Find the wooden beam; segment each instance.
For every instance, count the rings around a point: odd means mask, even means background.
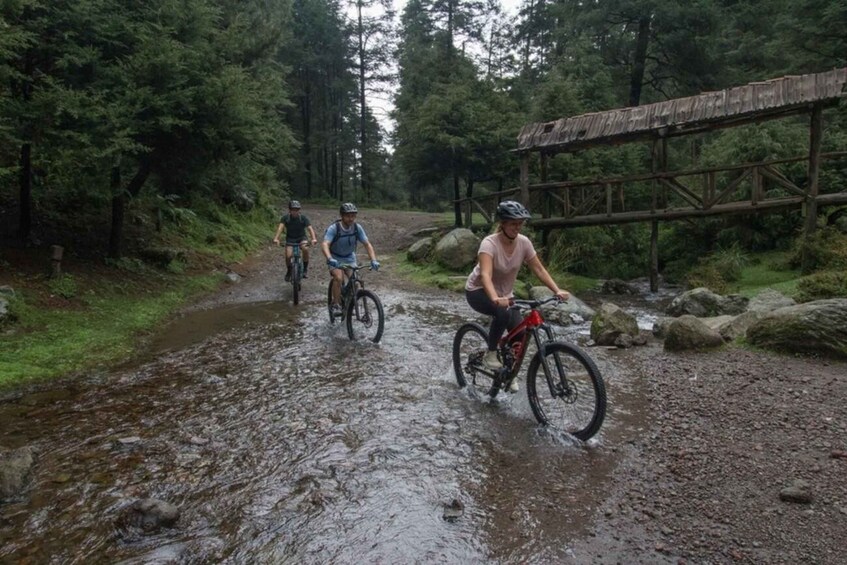
[[[649,268],[649,274],[650,288],[651,292],[658,292],[658,277],[659,273],[658,264],[658,220],[652,220],[651,223],[650,249]]]
[[[809,246],[810,240],[816,230],[817,222],[817,201],[821,154],[821,145],[823,129],[822,114],[822,108],[821,104],[816,104],[812,111],[810,122],[810,133],[808,175],[808,200],[806,206],[806,218],[804,230],[804,236],[807,245],[804,245],[801,260],[801,268],[804,273],[810,271],[812,266],[812,260]]]
[[[567,219],[560,218],[538,219],[532,222],[533,226],[541,229],[598,225],[606,225],[639,222],[648,222],[654,220],[676,220],[688,218],[696,218],[727,214],[746,214],[759,212],[798,208],[807,200],[803,197],[795,196],[789,196],[780,198],[761,200],[755,208],[747,201],[716,205],[708,209],[682,208],[659,210],[654,214],[647,210],[634,212],[616,213],[608,217],[605,213],[589,215],[582,215]],[[847,192],[819,196],[816,202],[820,205],[834,205],[847,204]]]
[[[702,207],[703,202],[701,198],[696,195],[685,186],[680,183],[675,179],[660,178],[659,180],[661,184],[666,186],[679,194],[690,204],[695,207]]]
[[[803,196],[806,194],[806,191],[799,187],[788,179],[779,171],[769,166],[762,166],[760,171],[762,175],[778,185],[795,194]]]

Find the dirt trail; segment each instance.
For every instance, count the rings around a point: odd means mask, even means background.
[[[843,402],[847,395],[847,363],[794,357],[731,347],[709,354],[665,354],[659,342],[646,347],[618,353],[619,367],[647,382],[652,419],[650,425],[633,444],[605,446],[626,453],[604,504],[597,511],[594,532],[570,548],[578,563],[843,563],[843,541],[847,536],[847,415]],[[358,215],[381,259],[411,244],[420,230],[442,220],[444,216],[406,212],[364,210]],[[271,274],[280,270],[272,261],[277,249],[269,249],[235,269],[245,277],[244,282],[215,297],[209,304],[256,299],[277,284]],[[336,217],[334,209],[304,209],[320,232]],[[807,489],[811,503],[787,502],[780,493],[795,484]],[[396,275],[388,258],[383,275],[394,284],[409,285]],[[322,271],[322,258],[315,264]],[[612,410],[628,410],[625,405]]]

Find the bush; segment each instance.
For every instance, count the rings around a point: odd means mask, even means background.
[[[738,281],[741,277],[742,271],[749,263],[748,257],[741,248],[737,244],[733,244],[730,248],[719,249],[716,253],[707,259],[707,263],[714,266],[725,281],[730,282]]]
[[[722,294],[726,293],[727,289],[727,282],[716,265],[708,262],[705,262],[690,270],[686,275],[685,280],[689,288],[705,287],[717,293]]]
[[[818,230],[807,240],[802,236],[797,240],[791,262],[792,268],[799,268],[802,264],[803,251],[809,252],[810,263],[808,272],[823,270],[847,269],[847,234],[843,234],[832,225]]]
[[[832,271],[830,272],[822,272],[811,275],[800,280],[796,297],[797,302],[806,302],[823,299],[834,298],[847,297],[847,272],[843,271]]]
[[[72,299],[78,294],[78,288],[76,280],[70,275],[65,274],[53,279],[48,282],[48,287],[51,293],[62,297],[66,299]]]

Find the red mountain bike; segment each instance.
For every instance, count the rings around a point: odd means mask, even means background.
[[[453,363],[459,387],[470,386],[476,394],[487,394],[493,398],[516,378],[525,357],[530,340],[537,349],[527,370],[527,390],[530,406],[539,423],[565,432],[583,441],[589,439],[599,431],[606,414],[606,395],[604,383],[596,364],[588,355],[575,345],[554,339],[552,330],[544,320],[539,309],[543,305],[559,299],[555,296],[544,300],[515,300],[512,307],[528,311],[521,323],[502,338],[498,346],[498,353],[504,368],[493,371],[484,367],[482,360],[487,350],[487,331],[478,323],[466,323],[459,328],[453,341]]]

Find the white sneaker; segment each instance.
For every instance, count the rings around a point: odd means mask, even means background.
[[[498,370],[503,368],[502,364],[498,358],[497,351],[487,351],[483,357],[483,365],[486,369],[493,370]]]
[[[509,392],[511,393],[515,393],[519,391],[519,387],[517,378],[516,378],[514,379],[513,379],[509,387]]]

